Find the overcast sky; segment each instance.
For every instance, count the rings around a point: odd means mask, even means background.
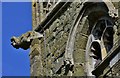
[[[26,32],[30,30],[32,30],[32,24],[31,20],[32,22],[31,3],[29,2],[8,2],[6,3],[2,3],[2,75],[5,76],[29,76],[30,74],[30,69],[29,50],[16,49],[11,46],[10,38],[13,36],[19,36]]]

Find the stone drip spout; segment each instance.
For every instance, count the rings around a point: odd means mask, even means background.
[[[14,48],[18,49],[21,48],[25,50],[29,48],[33,39],[39,38],[43,37],[43,35],[37,32],[33,31],[29,31],[24,34],[18,37],[13,36],[11,39],[11,44]]]

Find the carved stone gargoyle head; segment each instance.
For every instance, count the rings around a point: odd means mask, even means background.
[[[15,48],[17,49],[21,48],[25,50],[27,50],[29,47],[31,43],[31,40],[30,42],[24,41],[20,41],[22,40],[18,37],[14,37],[14,35],[11,39],[11,43],[12,41],[11,45]]]
[[[29,48],[33,39],[38,38],[39,38],[43,37],[43,35],[37,32],[33,31],[28,31],[30,32],[27,32],[21,36],[19,37],[15,37],[14,35],[11,39],[11,44],[14,48],[18,49],[21,48],[25,50]]]

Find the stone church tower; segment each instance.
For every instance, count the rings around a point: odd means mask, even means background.
[[[32,5],[32,21],[33,30],[27,32],[19,37],[12,37],[11,40],[12,44],[16,49],[21,48],[26,49],[30,48],[30,52],[29,54],[30,58],[31,76],[87,76],[106,77],[108,76],[113,77],[120,76],[120,22],[120,8],[119,4],[120,4],[119,0],[116,0],[119,2],[111,2],[115,0],[59,0],[43,0],[43,2],[33,0]]]

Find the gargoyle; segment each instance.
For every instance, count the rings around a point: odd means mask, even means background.
[[[37,32],[33,31],[29,31],[19,37],[12,36],[14,37],[11,38],[11,43],[12,41],[11,45],[15,48],[17,49],[21,48],[25,50],[29,48],[33,39],[38,38],[44,37],[43,36],[43,35]]]

